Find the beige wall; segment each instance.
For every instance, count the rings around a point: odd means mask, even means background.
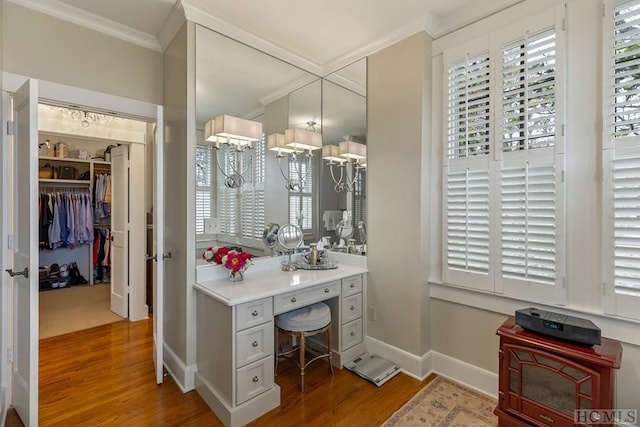
[[[162,54],[50,16],[7,2],[3,1],[2,37],[3,71],[39,79],[157,104],[162,104]]]
[[[428,236],[422,232],[428,224],[424,217],[429,211],[421,207],[421,200],[428,200],[428,181],[423,177],[428,169],[428,134],[429,112],[425,104],[431,97],[429,88],[430,76],[431,39],[424,33],[419,33],[369,57],[368,62],[367,113],[368,185],[368,249],[369,285],[368,304],[376,310],[376,320],[368,322],[368,335],[374,338],[418,356],[425,354],[430,349],[429,304],[426,265],[422,260],[428,258]]]
[[[187,51],[188,47],[187,24],[185,24],[165,51],[163,64],[165,80],[164,89],[165,151],[164,155],[165,185],[165,194],[170,195],[164,199],[165,219],[165,252],[172,252],[172,259],[165,262],[164,305],[164,338],[166,343],[184,363],[187,359],[187,287],[186,279],[187,275],[186,254],[188,250],[185,236],[189,236],[187,228],[187,181],[193,181],[192,176],[187,174],[189,159],[187,155],[187,95],[188,91],[187,74]],[[169,173],[174,170],[178,173]]]

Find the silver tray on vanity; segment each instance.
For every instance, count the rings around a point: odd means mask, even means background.
[[[330,260],[329,261],[312,265],[304,261],[293,261],[294,266],[299,269],[310,270],[325,270],[334,269],[338,268],[338,262]]]

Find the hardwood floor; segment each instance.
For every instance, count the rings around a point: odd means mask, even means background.
[[[39,426],[221,426],[223,425],[195,391],[183,394],[169,375],[161,386],[156,385],[152,360],[152,320],[131,323],[126,320],[65,335],[44,339],[40,343],[40,387]],[[283,361],[280,365],[276,382],[282,387],[281,406],[252,422],[250,426],[378,426],[433,378],[420,381],[401,373],[379,388],[345,370],[334,370],[334,376],[329,373],[325,362],[315,362],[307,368],[304,394],[298,391],[298,371],[293,361]],[[13,409],[7,418],[6,426],[22,426]]]

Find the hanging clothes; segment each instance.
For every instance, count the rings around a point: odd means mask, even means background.
[[[102,172],[94,175],[94,214],[95,218],[100,219],[109,218],[111,211],[111,180],[110,173]]]
[[[71,248],[93,242],[93,235],[87,232],[87,224],[93,225],[92,206],[91,195],[87,192],[42,192],[39,197],[39,233],[40,249]]]

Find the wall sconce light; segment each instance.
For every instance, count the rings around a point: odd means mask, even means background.
[[[358,181],[361,169],[366,168],[366,145],[352,141],[348,135],[345,141],[340,142],[338,145],[328,145],[323,147],[322,156],[330,168],[331,176],[335,184],[334,189],[337,193],[353,191],[355,183]],[[349,179],[349,171],[347,171],[347,166],[351,166],[352,173],[352,177]],[[338,168],[340,172],[337,178],[334,167]]]
[[[322,148],[322,135],[311,130],[298,128],[287,128],[284,134],[272,134],[267,137],[267,149],[276,151],[276,158],[278,158],[281,174],[285,180],[285,188],[289,191],[300,191],[305,187],[305,183],[311,166],[312,151]],[[285,156],[288,153],[289,167],[289,173],[285,173],[282,167],[282,160]],[[301,155],[307,156],[307,167],[304,171],[297,159]]]
[[[239,188],[244,184],[252,163],[251,149],[253,148],[252,143],[262,139],[262,123],[227,115],[220,115],[208,121],[205,126],[205,140],[215,143],[217,167],[225,177],[225,186],[229,188]],[[224,164],[220,164],[220,157],[224,157]],[[220,156],[220,150],[224,150],[224,155]]]

